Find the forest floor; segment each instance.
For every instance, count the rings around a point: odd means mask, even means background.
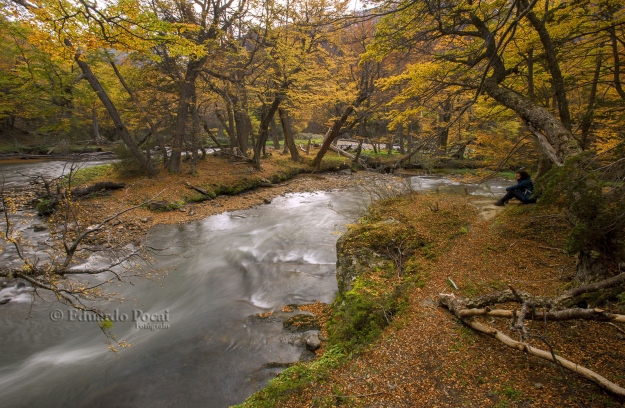
[[[488,204],[475,202],[476,198],[433,194],[414,194],[408,197],[385,201],[374,207],[364,219],[352,226],[352,236],[344,242],[343,254],[369,246],[381,253],[387,241],[415,238],[421,242],[409,260],[405,260],[406,269],[402,278],[379,262],[363,270],[364,278],[353,285],[360,286],[334,303],[332,315],[323,320],[338,319],[342,337],[333,341],[330,327],[330,343],[326,345],[332,355],[320,358],[316,363],[289,368],[242,406],[321,407],[342,406],[359,407],[621,407],[623,402],[610,396],[595,385],[553,364],[507,347],[494,338],[475,333],[437,303],[438,293],[453,293],[457,296],[471,297],[510,287],[543,296],[562,294],[572,282],[576,260],[562,252],[568,228],[561,220],[538,207],[509,204],[494,219],[481,216]],[[599,373],[622,387],[625,383],[625,338],[623,328],[590,321],[572,321],[544,324],[536,321],[529,329],[536,337],[531,344],[546,350],[549,344],[556,353]],[[380,296],[387,288],[400,287],[398,281],[417,278],[421,284],[412,285],[405,295],[406,304],[377,338],[366,346],[341,352],[350,341],[350,332],[340,327],[354,323],[344,318],[345,304],[359,291],[379,302]],[[509,329],[507,320],[483,319],[487,324],[518,338]],[[369,307],[370,317],[375,313],[375,305],[363,306],[363,299],[359,303],[351,302],[351,307]],[[624,305],[617,302],[605,306],[622,312]],[[378,228],[386,225],[397,225],[385,233]],[[447,278],[452,279],[459,289],[453,289]]]

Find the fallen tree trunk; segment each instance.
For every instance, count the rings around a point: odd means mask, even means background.
[[[208,191],[205,190],[196,186],[192,185],[189,182],[185,182],[186,187],[190,189],[192,189],[204,195],[210,200],[212,201],[213,199]]]
[[[121,189],[126,187],[125,183],[105,182],[99,182],[84,188],[77,188],[71,191],[72,197],[75,198],[82,198],[92,194]]]
[[[512,290],[499,292],[495,295],[481,297],[477,302],[466,299],[458,298],[453,294],[439,294],[438,301],[465,324],[477,331],[495,338],[507,346],[548,361],[553,362],[595,383],[602,388],[621,397],[625,397],[625,389],[595,372],[548,351],[531,346],[527,343],[515,340],[499,330],[474,320],[474,316],[482,316],[511,318],[515,320],[513,328],[524,331],[519,325],[523,325],[523,319],[571,320],[576,319],[625,322],[625,316],[607,313],[600,309],[570,309],[558,311],[547,311],[536,313],[527,313],[527,309],[533,306],[526,293],[520,293]],[[516,311],[484,308],[469,308],[468,304],[481,304],[485,302],[499,303],[498,300],[502,303],[514,301],[521,302],[526,311],[517,316]]]
[[[533,347],[528,344],[514,340],[505,334],[491,327],[472,320],[463,320],[463,322],[475,330],[493,337],[510,347],[527,353],[545,360],[553,362],[558,364],[570,371],[579,375],[595,383],[600,387],[612,393],[621,397],[625,397],[625,388],[621,387],[595,372],[562,357],[547,351]]]
[[[569,299],[574,298],[583,294],[600,290],[606,288],[614,286],[621,283],[625,282],[625,272],[613,277],[597,282],[580,286],[570,290],[562,296],[558,298],[560,302]]]
[[[367,169],[368,167],[364,161],[365,160],[363,160],[359,158],[356,160],[356,156],[347,152],[344,150],[338,147],[330,144],[329,149],[352,160],[352,161],[356,161],[359,164],[364,168]]]
[[[464,299],[465,305],[468,309],[483,308],[499,303],[503,303],[514,302],[518,303],[529,302],[536,307],[544,307],[550,309],[560,310],[569,308],[580,300],[580,296],[590,292],[594,292],[614,287],[625,282],[625,272],[616,276],[600,281],[584,285],[571,289],[560,296],[556,298],[552,298],[538,297],[526,292],[508,289],[491,293],[472,299]]]
[[[573,308],[562,310],[536,311],[533,313],[525,315],[525,319],[534,320],[561,321],[574,320],[614,321],[613,322],[625,323],[625,315],[615,314],[597,308],[591,309]],[[439,301],[448,308],[453,302],[454,306],[453,313],[459,318],[464,319],[479,316],[506,318],[516,318],[516,314],[514,310],[483,308],[467,308],[465,304],[460,299],[442,301],[439,296]]]

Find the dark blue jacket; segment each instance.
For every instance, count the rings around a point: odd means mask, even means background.
[[[529,179],[523,179],[518,184],[506,188],[506,191],[517,191],[521,196],[521,200],[524,201],[529,200],[533,192],[533,187],[534,189],[533,182]]]

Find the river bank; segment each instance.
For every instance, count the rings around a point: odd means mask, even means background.
[[[522,355],[472,333],[435,304],[437,293],[452,291],[447,276],[459,286],[458,295],[475,295],[511,283],[538,294],[558,293],[565,285],[563,271],[571,270],[572,259],[553,249],[563,245],[561,226],[551,220],[545,225],[533,223],[532,207],[508,206],[501,217],[492,222],[490,199],[440,194],[438,187],[434,193],[422,193],[403,198],[392,197],[371,208],[365,218],[351,226],[351,231],[341,238],[339,248],[339,295],[332,311],[326,313],[320,304],[309,312],[322,315],[321,322],[332,321],[321,329],[323,342],[317,361],[290,367],[265,389],[251,398],[245,406],[332,406],[336,405],[397,406],[566,406],[575,404],[580,392],[571,397],[569,385],[579,388],[584,402],[591,406],[618,404],[589,383],[564,376],[548,364],[529,362]],[[158,179],[121,177],[105,169],[95,169],[77,180],[81,186],[104,180],[126,182],[128,188],[80,201],[86,225],[127,206],[152,198],[166,188],[156,199],[180,205],[167,211],[155,211],[142,206],[123,216],[107,232],[132,240],[158,224],[188,224],[215,214],[231,212],[237,220],[239,209],[259,207],[289,193],[328,190],[366,185],[363,196],[382,198],[391,193],[383,187],[403,180],[393,176],[339,169],[348,163],[332,162],[327,174],[304,174],[305,165],[280,162],[277,156],[275,166],[266,165],[261,174],[251,171],[248,165],[221,158],[209,158],[206,167],[191,175],[162,175]],[[606,339],[591,323],[568,327],[564,337],[566,355],[575,361],[597,360],[596,369],[604,374],[620,369],[619,353],[604,353],[605,347],[618,347],[618,337],[613,336],[607,346],[588,342],[596,354],[575,350],[575,338]],[[186,183],[207,190],[225,192],[213,199],[198,196]],[[392,266],[401,252],[404,257],[401,274]],[[203,234],[195,234],[192,226],[188,238],[198,245]],[[267,275],[261,274],[253,287],[263,286]],[[266,339],[279,337],[279,333],[272,329]],[[561,348],[561,336],[549,338]],[[242,243],[238,237],[227,250]],[[250,297],[251,312],[258,301]],[[265,372],[257,382],[262,385],[267,377]],[[316,215],[305,212],[300,215],[314,219]],[[538,266],[528,271],[527,264]],[[357,311],[358,320],[350,312]],[[254,253],[263,262],[264,256]]]
[[[239,210],[269,203],[274,198],[287,193],[325,191],[353,186],[361,176],[351,177],[350,162],[343,157],[330,157],[324,164],[323,173],[313,174],[307,161],[296,163],[278,155],[264,160],[262,172],[255,171],[249,163],[226,156],[208,155],[205,160],[200,160],[191,174],[189,162],[183,162],[181,174],[171,174],[164,170],[156,177],[137,176],[127,173],[119,163],[106,164],[82,169],[72,174],[70,189],[83,188],[101,182],[122,183],[126,187],[115,191],[102,191],[78,201],[81,223],[88,225],[97,223],[129,207],[145,203],[130,212],[120,215],[110,227],[115,227],[115,233],[131,241],[138,238],[153,226],[160,224],[179,224],[201,219],[220,213]],[[6,191],[6,195],[12,197],[18,207],[35,206],[46,193],[41,179],[36,180],[33,173],[31,187]],[[68,174],[72,163],[68,162],[63,171]],[[0,162],[4,164],[14,164],[13,160]],[[207,195],[195,190],[191,186],[208,193]],[[42,222],[34,220],[38,225]]]
[[[600,389],[596,385],[552,364],[506,347],[495,339],[475,333],[437,304],[438,293],[452,293],[460,297],[473,297],[511,286],[541,296],[559,295],[567,288],[575,270],[575,259],[561,251],[569,227],[554,217],[545,217],[536,206],[509,205],[493,220],[483,216],[483,205],[475,205],[475,198],[429,193],[388,200],[378,203],[340,239],[337,246],[339,293],[330,313],[328,352],[313,364],[300,364],[284,371],[263,390],[246,401],[241,407],[393,406],[398,407],[433,406],[509,407],[622,406],[623,402]],[[625,369],[622,330],[595,322],[574,321],[548,324],[534,323],[530,328],[537,333],[532,345],[542,348],[552,346],[557,353],[600,373],[616,383],[623,383]],[[490,318],[484,321],[500,330],[507,330],[507,322]],[[613,312],[622,312],[625,305],[612,304]]]

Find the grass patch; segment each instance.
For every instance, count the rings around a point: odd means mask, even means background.
[[[100,180],[105,179],[107,175],[112,175],[113,169],[113,164],[104,164],[102,165],[94,166],[92,167],[82,168],[78,170],[72,174],[72,185],[75,186],[86,184],[91,182],[96,179]],[[67,183],[69,180],[69,176],[65,176],[64,182]]]
[[[327,349],[323,356],[316,360],[307,364],[301,363],[296,364],[282,371],[276,378],[272,379],[264,389],[256,393],[249,398],[242,404],[235,406],[240,408],[255,407],[261,407],[272,408],[286,397],[299,392],[306,387],[318,382],[322,382],[327,379],[330,372],[345,362],[347,355],[341,347],[337,346]]]
[[[320,167],[320,172],[329,171],[336,171],[345,169],[349,169],[356,170],[357,166],[347,157],[341,156],[332,152],[328,152],[324,157],[321,162]],[[303,156],[302,161],[308,168],[312,168],[312,165],[314,158],[313,154],[309,156]]]

